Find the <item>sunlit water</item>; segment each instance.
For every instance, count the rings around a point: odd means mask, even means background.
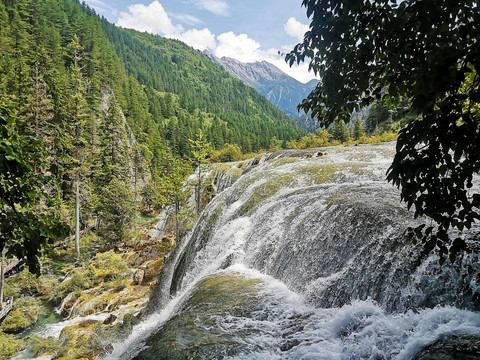
[[[384,180],[394,152],[394,144],[364,146],[328,148],[326,155],[308,158],[264,158],[257,166],[250,168],[231,186],[217,195],[204,212],[189,236],[179,247],[161,276],[150,305],[153,314],[135,328],[131,337],[121,344],[115,344],[111,359],[152,359],[218,359],[411,359],[422,348],[439,340],[458,335],[480,336],[478,252],[466,257],[456,265],[440,267],[436,255],[422,260],[418,251],[403,234],[406,228],[420,223],[399,201],[399,192]],[[468,240],[478,239],[480,231],[477,223],[466,236]],[[478,178],[473,190],[478,192]]]

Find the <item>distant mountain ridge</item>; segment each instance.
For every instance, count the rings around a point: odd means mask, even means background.
[[[269,100],[274,105],[283,111],[292,118],[295,119],[300,115],[297,110],[297,106],[315,87],[318,81],[314,79],[305,84],[302,83],[285,73],[274,65],[266,61],[251,63],[243,63],[232,58],[225,57],[219,58],[207,52],[205,52],[214,62],[220,65],[229,73],[233,76],[241,80],[247,85],[252,87]]]

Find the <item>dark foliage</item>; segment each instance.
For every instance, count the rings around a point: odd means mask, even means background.
[[[480,99],[480,11],[477,0],[455,2],[443,0],[404,1],[400,3],[387,0],[365,1],[327,0],[320,1],[304,0],[303,5],[312,21],[303,41],[286,57],[290,63],[301,62],[311,58],[310,66],[323,80],[301,104],[303,110],[312,112],[325,126],[332,123],[337,116],[347,119],[351,112],[376,100],[382,100],[391,105],[397,104],[403,99],[409,99],[413,113],[420,117],[412,121],[401,131],[397,144],[397,152],[386,178],[401,189],[401,197],[410,206],[414,206],[416,216],[428,216],[436,222],[436,227],[412,229],[411,233],[424,241],[425,254],[437,248],[443,261],[448,253],[452,262],[459,252],[466,249],[466,244],[460,238],[450,239],[447,230],[454,228],[462,230],[480,218],[480,194],[473,194],[468,190],[472,185],[472,176],[480,170],[480,114],[478,106]]]

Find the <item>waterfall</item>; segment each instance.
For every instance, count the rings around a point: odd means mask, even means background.
[[[171,358],[299,359],[388,358],[410,359],[419,351],[451,335],[480,336],[478,250],[453,265],[439,266],[436,254],[421,259],[419,246],[413,246],[404,233],[407,227],[422,223],[399,200],[399,191],[385,181],[385,175],[394,153],[394,144],[377,144],[323,149],[315,157],[299,151],[290,158],[288,152],[273,153],[240,166],[243,174],[235,181],[229,181],[207,207],[186,240],[180,244],[170,262],[164,269],[150,302],[151,315],[124,344],[117,344],[111,358]],[[474,246],[480,234],[480,226],[476,223],[464,238]],[[478,177],[473,190],[478,192]]]

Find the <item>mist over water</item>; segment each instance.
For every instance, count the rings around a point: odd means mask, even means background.
[[[123,344],[116,344],[112,359],[182,358],[209,359],[219,358],[250,359],[410,359],[427,346],[452,337],[467,336],[476,341],[480,336],[478,251],[455,264],[441,267],[435,254],[423,260],[404,234],[406,227],[420,224],[399,200],[399,192],[384,179],[394,153],[394,143],[322,149],[323,156],[284,158],[285,153],[275,153],[264,157],[258,164],[242,167],[243,175],[235,182],[220,175],[215,176],[217,184],[233,184],[218,194],[208,206],[187,238],[181,243],[161,276],[150,304],[153,314],[136,328],[130,338]],[[480,230],[478,223],[465,236],[469,239],[479,238]],[[473,189],[478,192],[478,178]]]

